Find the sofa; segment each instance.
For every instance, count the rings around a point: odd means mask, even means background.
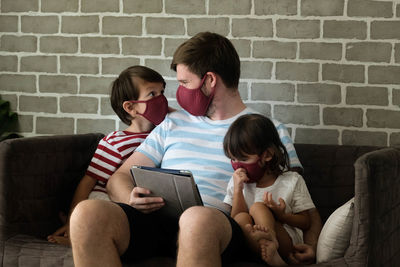
[[[21,138],[7,140],[0,143],[0,261],[3,267],[26,266],[73,266],[72,253],[70,247],[49,243],[45,238],[62,224],[59,218],[60,211],[67,212],[74,190],[87,167],[99,141],[103,134],[86,134]],[[349,245],[342,257],[312,266],[400,266],[400,151],[395,148],[382,148],[366,146],[350,146],[307,144],[294,144],[304,168],[303,176],[324,224],[333,211],[350,199],[354,197],[354,214]],[[175,260],[171,258],[159,258],[155,257],[144,261],[131,263],[123,262],[124,266],[174,266]],[[237,262],[229,266],[264,266],[257,263]]]

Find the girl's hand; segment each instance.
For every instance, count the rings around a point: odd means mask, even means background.
[[[243,168],[239,168],[233,173],[234,185],[234,189],[236,192],[238,191],[242,192],[244,185],[243,187],[244,182],[250,181],[249,180],[248,176],[247,178],[246,170]]]
[[[286,206],[285,201],[281,198],[277,199],[279,200],[279,204],[278,204],[274,201],[272,197],[272,193],[268,192],[265,192],[264,195],[264,204],[272,210],[276,217],[281,221],[285,214],[285,210]]]

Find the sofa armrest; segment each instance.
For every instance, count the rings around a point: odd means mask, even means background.
[[[355,212],[353,224],[352,234],[349,247],[345,255],[345,261],[351,266],[400,266],[400,244],[398,241],[400,234],[400,150],[393,148],[387,148],[368,153],[360,157],[355,164]]]
[[[24,138],[7,140],[0,143],[0,223],[1,235],[6,236],[11,232],[16,233],[28,234],[43,237],[55,230],[60,224],[58,217],[59,210],[67,211],[75,188],[80,179],[84,174],[99,141],[103,134],[83,134],[79,135],[51,136]]]

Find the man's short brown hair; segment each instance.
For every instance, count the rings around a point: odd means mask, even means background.
[[[171,65],[171,69],[175,71],[178,64],[182,64],[188,67],[189,70],[200,77],[202,77],[209,71],[218,74],[222,79],[226,87],[231,88],[237,88],[239,83],[240,73],[240,59],[232,43],[227,38],[215,33],[207,32],[201,32],[183,43],[178,47],[174,54]]]

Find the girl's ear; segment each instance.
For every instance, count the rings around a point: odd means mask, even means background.
[[[273,149],[272,148],[268,148],[262,155],[262,159],[267,162],[270,162],[268,161],[272,160],[274,153]]]
[[[135,107],[135,103],[132,103],[128,101],[124,101],[122,106],[126,113],[127,112],[132,118],[135,114],[136,115],[137,112]]]

